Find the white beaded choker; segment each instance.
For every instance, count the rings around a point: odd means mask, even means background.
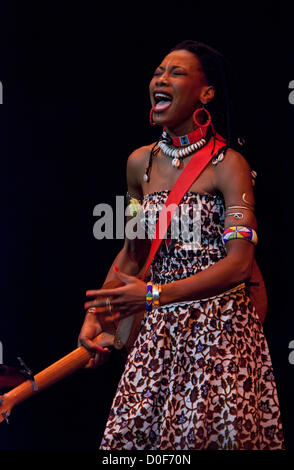
[[[172,165],[177,168],[179,168],[182,159],[189,156],[204,146],[207,142],[205,138],[202,138],[198,141],[185,147],[180,148],[180,149],[170,144],[170,139],[165,130],[162,134],[162,139],[158,142],[158,146],[162,151],[166,155],[172,159]]]

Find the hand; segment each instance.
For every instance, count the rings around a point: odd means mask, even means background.
[[[111,289],[90,290],[85,294],[89,297],[95,297],[95,300],[91,301],[85,303],[85,310],[93,307],[100,308],[110,305],[106,302],[105,297],[110,300],[111,310],[109,309],[96,313],[105,315],[105,321],[107,317],[111,319],[120,319],[141,312],[145,309],[146,301],[146,283],[133,276],[130,276],[120,271],[115,267],[116,274],[119,280],[124,281],[124,286]]]
[[[102,331],[102,328],[97,316],[92,313],[87,313],[79,336],[78,343],[79,346],[84,346],[88,351],[92,353],[92,357],[84,368],[95,368],[104,363],[109,359],[110,355],[110,351],[108,347],[113,347],[114,336],[108,333]],[[96,341],[92,340],[97,337]]]

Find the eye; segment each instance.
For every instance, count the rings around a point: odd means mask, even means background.
[[[186,75],[186,72],[182,70],[176,70],[172,73],[175,75]]]

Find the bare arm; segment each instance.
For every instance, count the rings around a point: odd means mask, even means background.
[[[150,247],[150,242],[145,239],[128,239],[127,235],[126,235],[123,247],[114,260],[106,277],[105,282],[112,280],[117,278],[113,269],[115,265],[119,268],[119,270],[129,275],[137,276],[141,273],[147,258]],[[134,151],[128,158],[126,174],[127,180],[128,194],[132,197],[142,201],[143,194],[140,179],[146,164],[145,162],[149,152],[149,147],[143,147]],[[126,225],[130,220],[132,216],[126,216]]]
[[[148,243],[144,240],[131,240],[125,237],[124,245],[115,258],[111,266],[105,279],[104,284],[109,281],[118,279],[116,273],[113,268],[115,265],[123,272],[131,276],[139,276],[144,266],[148,252]],[[137,150],[130,155],[127,164],[127,179],[128,191],[131,196],[140,200],[142,197],[142,190],[140,182],[140,175],[142,172],[142,167],[146,153],[146,148],[142,148]],[[102,321],[99,321],[99,315],[87,311],[85,318],[79,337],[79,344],[84,346],[90,351],[94,353],[98,351],[97,344],[92,340],[103,331]],[[101,356],[101,350],[100,353],[90,361],[87,367],[93,367],[98,365],[105,360]],[[127,222],[129,221],[130,217],[127,217]],[[107,360],[107,351],[105,358]]]
[[[219,294],[243,282],[250,277],[254,256],[254,245],[248,241],[240,239],[235,239],[227,242],[225,246],[227,256],[206,269],[186,279],[173,282],[173,283],[162,285],[161,304],[166,304],[174,302],[202,299]],[[254,196],[251,175],[251,170],[245,158],[240,154],[229,148],[223,162],[215,167],[215,187],[221,191],[224,197],[226,207],[234,205],[246,205],[242,199],[242,195],[246,192],[246,200],[254,205]],[[242,210],[244,217],[241,222],[237,223],[235,218],[231,215],[226,217],[225,222],[225,228],[234,225],[242,225],[257,229],[257,222],[253,211],[249,210]]]

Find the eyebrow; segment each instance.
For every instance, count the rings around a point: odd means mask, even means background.
[[[171,68],[172,70],[176,68],[183,68],[181,69],[186,70],[184,66],[178,65],[173,65]],[[165,68],[166,67],[159,65],[161,66],[159,66],[155,69],[160,69],[164,70]]]

